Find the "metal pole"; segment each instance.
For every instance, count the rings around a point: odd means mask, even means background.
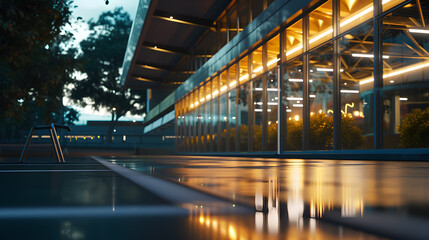
[[[24,148],[20,157],[19,161],[17,162],[22,163],[23,163],[23,161],[27,152],[29,145],[31,141],[34,130],[34,127],[32,127],[29,132],[28,136],[27,137],[26,144],[25,142]]]
[[[60,156],[59,158],[58,148],[55,140],[53,131],[53,127],[51,128],[49,128],[49,130],[52,142],[55,152],[57,158],[57,162],[60,163],[61,161]]]
[[[60,158],[60,163],[65,163],[64,157],[62,151],[61,146],[59,141],[58,136],[56,132],[56,128],[55,128],[54,124],[51,124],[51,127],[54,138],[57,148],[58,157],[56,158]]]

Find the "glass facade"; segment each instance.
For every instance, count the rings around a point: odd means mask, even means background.
[[[176,131],[179,135],[177,145],[180,152],[274,152],[396,148],[412,148],[429,147],[423,140],[427,134],[427,116],[429,112],[429,31],[425,24],[429,21],[429,16],[423,14],[429,1],[411,1],[393,0],[375,1],[329,0],[312,5],[313,10],[288,20],[273,33],[263,38],[254,46],[246,51],[185,96],[176,103]],[[228,14],[226,24],[236,35],[241,29],[241,22],[250,21],[252,14],[256,14],[267,7],[259,1],[239,1],[251,5],[252,11],[247,11],[239,6]],[[242,19],[243,14],[251,15]]]

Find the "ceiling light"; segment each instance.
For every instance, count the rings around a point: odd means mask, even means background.
[[[374,55],[372,54],[367,54],[353,53],[352,56],[355,57],[361,57],[370,58],[374,58]],[[383,55],[382,58],[385,59],[389,59],[389,56],[387,55]]]
[[[414,33],[416,33],[429,34],[429,30],[423,29],[409,29],[409,32]]]
[[[341,93],[359,93],[359,90],[340,90]]]

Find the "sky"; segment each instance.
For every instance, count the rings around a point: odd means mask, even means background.
[[[129,13],[132,20],[134,20],[139,0],[110,0],[108,5],[105,4],[105,0],[74,0],[72,4],[77,8],[73,8],[72,19],[72,26],[67,29],[73,32],[76,39],[75,45],[78,45],[80,41],[84,39],[90,34],[86,24],[92,17],[95,21],[101,13],[107,11],[111,11],[118,7],[122,7]],[[63,102],[65,106],[70,106],[76,109],[80,112],[80,116],[79,121],[75,124],[85,124],[89,120],[111,120],[111,114],[103,110],[96,112],[89,107],[83,108],[74,105],[66,98],[64,98]],[[132,116],[128,115],[119,119],[123,121],[125,120],[130,121],[134,120],[138,121],[142,121],[143,116]],[[74,24],[75,20],[80,17],[86,22],[82,24]]]

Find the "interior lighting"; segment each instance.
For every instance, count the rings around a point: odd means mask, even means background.
[[[286,109],[286,112],[292,112],[292,110],[290,109]]]
[[[244,75],[239,78],[239,81],[242,81],[248,79],[249,75],[247,74]]]
[[[206,97],[207,101],[208,100],[211,98],[211,94],[208,94]]]
[[[255,109],[255,112],[262,112],[262,109]]]
[[[267,66],[270,66],[276,63],[281,59],[279,58],[277,58],[272,60],[268,62],[267,61]]]
[[[353,115],[357,117],[358,116],[360,116],[360,112],[359,111],[355,111],[354,110]]]
[[[295,115],[294,119],[295,121],[299,121],[299,115]]]
[[[315,98],[317,96],[315,95],[309,95],[310,98]]]
[[[279,90],[276,88],[267,88],[267,91],[271,92],[269,91],[273,92],[277,92]]]
[[[391,79],[390,83],[394,83],[393,79],[392,81]]]
[[[200,101],[201,103],[205,101],[205,98],[204,97],[200,99]]]
[[[427,62],[414,64],[406,67],[400,68],[389,73],[383,75],[383,78],[387,78],[403,74],[409,72],[421,69],[427,67],[429,67],[429,61],[425,61]],[[363,80],[359,83],[360,85],[372,82],[374,81],[374,78],[368,78]]]
[[[314,112],[311,112],[310,114],[311,116],[314,115]]]
[[[318,68],[315,70],[319,71],[324,72],[333,72],[334,71],[333,68]],[[345,69],[340,69],[340,72],[343,72],[344,70]]]
[[[293,104],[293,107],[303,107],[303,104]]]
[[[299,101],[304,99],[300,97],[287,97],[287,100],[292,101],[298,100]]]
[[[214,96],[218,95],[220,93],[218,92],[220,91],[216,90],[211,94]]]
[[[262,105],[262,102],[254,102],[255,105]]]
[[[303,82],[303,79],[301,79],[289,78],[288,81],[291,82]]]
[[[345,20],[340,23],[340,27],[343,27],[347,25],[364,16],[373,12],[373,6],[371,6]],[[332,33],[333,32],[333,28],[331,28],[310,39],[309,42],[311,44],[315,42]],[[296,47],[286,52],[286,56],[288,56],[302,49],[303,45],[301,44]],[[392,0],[383,0],[381,5],[383,5],[391,1]],[[425,30],[428,32],[423,32],[429,34],[429,30]],[[418,32],[422,33],[422,31]]]
[[[352,56],[355,57],[359,57],[370,58],[374,58],[374,55],[372,54],[367,54],[353,53]],[[383,55],[382,58],[385,59],[389,59],[390,56],[386,55]]]
[[[416,33],[429,34],[429,30],[423,29],[409,29],[409,32],[414,33]]]
[[[333,29],[331,28],[326,31],[322,33],[311,39],[310,39],[309,43],[311,44],[330,34],[333,32]]]
[[[341,93],[359,93],[359,90],[340,90]]]
[[[253,70],[253,73],[255,73],[259,72],[263,70],[263,66],[261,66]]]
[[[173,16],[168,17],[171,19],[173,19]]]
[[[199,104],[199,102],[197,101],[193,104],[196,106],[200,105]]]
[[[409,98],[403,97],[401,98],[400,96],[399,100],[402,101],[407,101],[408,99]]]
[[[262,91],[264,89],[260,88],[254,88],[255,91]]]
[[[277,105],[279,104],[276,102],[269,102],[266,104],[270,106]]]
[[[233,80],[235,81],[233,81],[228,85],[231,87],[235,86],[237,82],[238,81]]]

